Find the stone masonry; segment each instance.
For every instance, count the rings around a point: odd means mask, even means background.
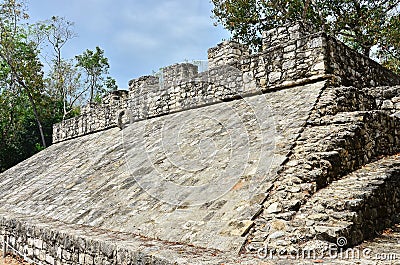
[[[54,125],[53,143],[117,126],[119,110],[124,109],[129,109],[131,122],[198,107],[252,94],[262,93],[282,87],[286,87],[321,79],[331,79],[333,83],[361,87],[371,87],[400,84],[400,78],[373,61],[357,53],[338,41],[322,33],[306,34],[299,25],[285,29],[287,34],[291,34],[288,41],[278,42],[274,39],[269,45],[265,44],[265,49],[262,53],[250,55],[244,46],[233,42],[225,42],[209,50],[209,71],[204,73],[197,74],[197,66],[186,63],[166,67],[162,85],[156,77],[148,76],[129,81],[129,100],[122,97],[113,103],[94,106],[87,112],[80,116]],[[270,33],[264,42],[270,41]]]
[[[165,67],[161,77],[144,76],[129,81],[129,91],[113,91],[98,105],[85,106],[80,116],[55,124],[53,128],[53,145],[0,175],[0,224],[2,233],[9,244],[28,257],[44,264],[276,264],[299,264],[297,260],[264,260],[259,253],[288,256],[299,251],[314,251],[321,253],[332,245],[350,248],[372,238],[399,222],[400,200],[400,77],[333,38],[306,25],[300,23],[264,32],[263,52],[252,54],[245,46],[235,42],[224,42],[208,50],[209,70],[199,73],[197,66],[186,63]],[[355,264],[348,260],[340,261],[323,257],[332,264]],[[305,259],[302,264],[312,264],[316,259]]]

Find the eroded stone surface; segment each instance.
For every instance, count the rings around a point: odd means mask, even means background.
[[[343,87],[336,88],[328,87],[320,96],[317,105],[301,135],[297,140],[288,161],[284,166],[269,193],[268,199],[264,203],[264,211],[255,221],[255,225],[250,232],[246,251],[254,252],[265,244],[269,244],[272,248],[292,245],[309,239],[316,235],[325,235],[325,240],[334,240],[347,229],[349,241],[355,244],[371,236],[367,233],[358,231],[350,232],[350,227],[356,227],[361,222],[377,223],[381,222],[376,213],[368,216],[374,220],[352,219],[355,214],[346,214],[336,210],[326,213],[321,205],[309,200],[315,192],[322,189],[322,194],[332,182],[384,155],[391,155],[400,151],[400,121],[383,108],[379,110],[378,97],[371,96],[367,90]],[[305,202],[310,202],[310,206],[313,210],[306,220],[296,224],[297,213]],[[385,199],[383,194],[382,209],[392,207],[393,202]],[[335,226],[324,223],[332,219],[332,215],[341,220]],[[398,201],[397,194],[393,188],[393,200]],[[360,203],[368,203],[368,198],[362,197]],[[369,185],[372,181],[372,176],[370,180],[365,180],[365,185]],[[388,219],[393,209],[384,214]],[[383,222],[382,226],[389,226],[392,222]],[[351,196],[350,186],[345,187]],[[377,225],[376,228],[379,232],[383,227]],[[281,207],[271,207],[278,203]],[[335,192],[334,188],[330,191]]]
[[[400,155],[385,158],[377,162],[365,165],[362,169],[358,170],[335,182],[315,194],[298,212],[292,221],[296,227],[301,227],[303,235],[297,235],[296,238],[302,238],[319,239],[336,242],[337,238],[342,237],[346,237],[346,246],[350,247],[361,243],[363,239],[367,239],[373,237],[386,228],[391,226],[396,219],[400,208],[398,201],[399,191],[397,188],[400,181]]]
[[[264,199],[264,191],[270,187],[278,169],[305,123],[325,82],[303,86],[292,89],[220,104],[161,117],[132,124],[123,130],[112,129],[54,145],[19,166],[15,167],[1,175],[0,184],[2,197],[0,201],[1,208],[17,213],[49,218],[67,223],[82,224],[118,232],[127,232],[168,241],[185,243],[237,253],[243,243],[244,237],[253,224],[252,219],[260,209],[259,203]]]

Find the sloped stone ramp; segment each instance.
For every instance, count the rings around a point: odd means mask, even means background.
[[[236,101],[228,102],[135,123],[125,130],[111,129],[56,144],[0,175],[0,207],[1,225],[8,230],[8,240],[22,252],[51,264],[58,262],[88,264],[230,264],[270,264],[268,260],[259,259],[256,250],[240,256],[236,255],[249,234],[254,242],[259,237],[262,246],[271,242],[284,249],[290,238],[296,238],[289,247],[302,249],[334,243],[338,237],[347,238],[349,247],[375,235],[395,222],[399,208],[399,155],[387,157],[346,175],[377,156],[397,150],[398,133],[397,129],[398,120],[378,108],[374,103],[375,98],[354,89],[327,87],[324,81]],[[197,191],[184,197],[181,204],[163,202],[162,185],[148,185],[160,177],[155,175],[173,171],[180,161],[167,160],[182,155],[189,157],[197,152],[192,143],[205,134],[207,138],[224,132],[219,123],[207,123],[204,118],[217,117],[220,122],[229,124],[233,111],[244,119],[247,135],[251,140],[247,147],[250,152],[249,164],[243,177],[232,183],[227,192],[206,203],[194,204],[193,200],[199,200]],[[156,133],[167,123],[174,128],[183,127],[189,141],[180,141],[182,154],[160,145]],[[217,168],[210,167],[188,175],[180,174],[165,175],[171,181],[183,185],[206,184],[218,175]],[[262,222],[273,224],[267,240],[258,234]],[[271,167],[256,172],[252,166],[256,161]],[[283,194],[287,197],[288,209],[277,203]],[[249,175],[258,180],[256,189],[248,183]],[[270,115],[264,122],[253,119],[264,115]],[[294,200],[286,195],[285,188],[294,194]],[[216,137],[215,145],[227,143]],[[176,137],[167,136],[172,146]],[[270,214],[277,218],[272,221],[266,219]],[[261,160],[270,157],[273,153],[273,160]],[[158,161],[170,161],[166,165]]]
[[[20,250],[43,260],[69,262],[84,262],[88,264],[107,264],[117,261],[122,253],[132,251],[138,255],[118,264],[140,264],[141,254],[149,260],[143,264],[168,264],[172,261],[184,264],[198,264],[205,262],[218,256],[217,260],[237,254],[245,241],[244,236],[253,225],[253,218],[261,209],[260,203],[265,199],[265,191],[272,185],[279,167],[286,159],[296,139],[303,129],[326,82],[318,82],[283,90],[181,112],[135,123],[122,130],[115,128],[57,143],[0,175],[0,204],[3,227],[10,231],[9,237]],[[219,186],[212,186],[225,167],[217,167],[232,155],[225,152],[230,143],[231,152],[244,152],[244,160],[232,166],[244,166],[243,172],[228,177],[224,193],[220,194]],[[163,181],[167,180],[181,186],[209,185],[208,194],[213,190],[218,195],[210,198],[199,196],[198,189],[188,194],[170,193],[163,194]],[[207,159],[214,158],[207,168],[200,167],[181,175],[179,170],[186,167],[173,159],[181,155],[189,160],[194,156],[204,157],[204,164],[210,163]],[[161,142],[163,134],[172,130],[162,131],[163,125],[184,133],[186,137],[176,134],[167,135]],[[180,203],[170,202],[166,194],[179,194]],[[234,136],[241,141],[226,142],[221,136],[228,135],[228,140]],[[111,254],[102,246],[102,242],[113,245]],[[242,128],[243,133],[238,134],[232,128]],[[201,153],[195,146],[204,147]],[[48,248],[52,248],[51,253],[45,253]],[[176,150],[170,146],[180,146]]]

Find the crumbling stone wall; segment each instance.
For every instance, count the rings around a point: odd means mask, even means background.
[[[0,226],[6,238],[6,242],[23,255],[38,264],[48,265],[65,264],[95,265],[122,264],[130,265],[138,264],[167,265],[175,263],[148,251],[147,255],[138,251],[133,251],[129,247],[133,245],[136,247],[147,244],[154,247],[160,242],[140,241],[140,237],[119,235],[99,230],[95,231],[91,230],[87,231],[84,227],[75,227],[51,221],[47,221],[47,225],[39,224],[35,224],[28,220],[21,217],[17,219],[11,217],[5,218],[3,214],[0,220]],[[113,242],[107,241],[107,237],[112,235],[126,241],[126,244],[118,245]]]
[[[325,47],[325,40],[321,34],[312,34],[305,37],[295,40],[282,43],[268,48],[261,53],[252,55],[243,59],[240,66],[243,73],[243,77],[245,90],[249,92],[258,89],[265,91],[274,90],[280,87],[286,87],[301,83],[305,83],[313,79],[320,79],[325,77],[325,57],[324,53]]]
[[[82,109],[82,113],[78,116],[53,125],[53,143],[57,143],[66,139],[70,139],[110,128],[117,126],[118,114],[121,110],[126,109],[126,100],[121,98],[119,99],[97,105],[98,104],[93,104]]]
[[[263,32],[263,50],[268,50],[269,48],[289,42],[296,41],[303,38],[309,36],[307,35],[313,34],[319,32],[314,27],[306,23],[300,21],[290,25],[278,27],[273,29],[268,30]]]
[[[336,80],[342,85],[348,86],[365,87],[385,86],[399,84],[400,82],[400,77],[382,66],[378,63],[359,53],[351,49],[347,46],[333,37],[327,36],[326,39],[327,40],[326,55],[327,72],[335,76],[340,80]]]
[[[242,82],[242,76],[238,70],[228,66],[223,66],[212,69],[206,73],[196,74],[197,66],[191,65],[186,63],[172,66],[167,68],[166,75],[161,83],[158,78],[151,76],[145,76],[129,81],[129,98],[123,97],[108,104],[106,103],[89,107],[83,112],[81,116],[67,120],[53,126],[53,143],[110,128],[118,125],[117,121],[120,113],[124,111],[126,116],[125,120],[133,122],[170,113],[203,106],[235,98],[241,94]],[[176,77],[175,81],[172,76]]]
[[[209,68],[214,68],[220,66],[224,66],[229,65],[238,67],[242,59],[246,58],[251,54],[248,47],[239,43],[232,41],[226,41],[219,44],[215,47],[208,49],[208,64]]]
[[[246,46],[233,42],[224,42],[208,50],[209,70],[199,74],[197,66],[187,63],[177,64],[164,68],[161,82],[157,77],[145,76],[129,81],[129,99],[123,98],[119,101],[114,101],[115,105],[105,104],[91,108],[80,117],[76,118],[54,125],[53,139],[54,143],[119,125],[116,119],[123,109],[128,109],[131,116],[130,121],[135,121],[182,110],[200,107],[204,105],[258,93],[263,93],[281,88],[309,82],[314,80],[327,79],[336,85],[350,85],[358,87],[370,87],[399,84],[400,78],[372,60],[361,55],[335,39],[313,29],[309,26],[300,23],[293,26],[281,27],[264,33],[264,51],[251,55]],[[386,107],[398,108],[398,102],[385,101]]]
[[[187,109],[200,107],[205,105],[258,93],[263,93],[285,87],[321,79],[329,79],[337,85],[344,84],[351,84],[357,87],[400,84],[400,78],[368,58],[357,53],[338,41],[303,24],[298,24],[294,26],[282,27],[264,33],[264,51],[256,54],[250,54],[247,47],[235,42],[224,42],[208,50],[209,71],[199,74],[197,66],[187,63],[177,64],[164,68],[162,82],[157,77],[145,76],[129,81],[129,99],[122,97],[118,100],[90,108],[79,117],[54,125],[53,132],[53,143],[117,126],[120,113],[124,110],[125,115],[130,115],[124,119],[132,122]],[[397,102],[390,104],[385,100],[386,107],[397,106]]]
[[[137,95],[136,93],[147,93],[152,91],[156,92],[159,88],[159,78],[155,76],[143,76],[136,79],[133,79],[128,82],[129,88],[130,93],[129,94],[130,98],[135,98],[133,97]]]
[[[365,89],[367,92],[369,94],[375,99],[377,107],[380,109],[384,110],[393,115],[395,115],[400,118],[400,86],[394,86],[392,87],[380,87]]]
[[[180,63],[182,64],[177,64],[173,65],[163,68],[162,74],[162,78],[163,86],[165,87],[169,87],[174,85],[174,84],[182,82],[184,80],[188,81],[198,75],[198,66],[194,65],[190,63]]]

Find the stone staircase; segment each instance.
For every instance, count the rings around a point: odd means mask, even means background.
[[[314,249],[325,248],[339,239],[346,238],[346,244],[342,247],[351,247],[377,235],[395,223],[400,209],[400,196],[399,192],[400,176],[400,120],[396,116],[400,92],[399,87],[385,88],[376,88],[332,87],[328,86],[321,94],[315,107],[305,127],[292,149],[287,161],[283,164],[277,179],[271,187],[263,204],[263,211],[255,220],[255,226],[250,230],[246,244],[241,253],[252,253],[266,247],[278,251],[288,252],[301,249]]]

